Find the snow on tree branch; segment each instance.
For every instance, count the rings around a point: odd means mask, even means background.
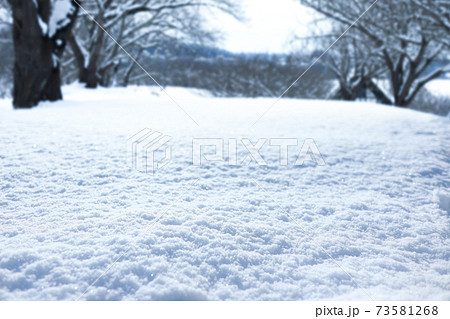
[[[73,18],[72,17],[76,11],[76,4],[71,0],[53,0],[52,12],[50,17],[48,35],[52,37],[60,30],[68,26],[71,22]]]

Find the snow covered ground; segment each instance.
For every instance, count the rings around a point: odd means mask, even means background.
[[[199,126],[155,88],[103,89],[89,91],[76,86],[65,87],[65,102],[45,103],[31,110],[12,110],[8,100],[0,100],[0,300],[69,300],[78,298],[92,300],[228,300],[370,299],[450,299],[449,227],[450,205],[450,119],[408,110],[372,104],[297,100],[282,100],[255,125],[250,126],[274,100],[268,99],[217,99],[182,89],[170,88],[169,92]],[[260,138],[313,138],[328,165],[278,166],[278,149],[265,144],[262,151],[268,166],[230,166],[221,162],[210,162],[198,167],[192,165],[192,141],[194,137],[250,138],[255,142]],[[173,162],[151,177],[127,167],[126,140],[146,126],[172,136]],[[83,295],[84,291],[102,274],[101,278]]]
[[[430,91],[433,94],[437,96],[446,97],[450,97],[450,83],[449,85],[450,79],[438,79],[430,82],[426,85],[426,89]]]

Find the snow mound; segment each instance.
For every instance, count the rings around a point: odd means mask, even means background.
[[[426,89],[427,89],[432,93],[438,96],[449,97],[450,99],[450,92],[449,87],[450,89],[450,79],[438,79],[430,82],[426,85]]]

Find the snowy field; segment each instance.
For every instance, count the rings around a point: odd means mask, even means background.
[[[91,91],[71,86],[64,89],[65,102],[45,103],[31,110],[12,110],[8,99],[0,102],[0,300],[139,300],[213,300],[420,299],[450,300],[449,224],[450,208],[450,119],[413,111],[373,104],[295,100],[282,100],[255,125],[250,125],[275,101],[270,99],[213,99],[200,92],[169,88],[169,93],[199,125],[195,123],[171,101],[154,88],[102,89]],[[249,138],[255,142],[260,138],[314,138],[327,166],[318,166],[311,162],[299,166],[278,164],[278,149],[266,144],[261,151],[269,165],[230,166],[221,162],[210,162],[198,167],[192,165],[192,140],[196,138]],[[152,176],[138,172],[127,166],[126,140],[145,127],[172,136],[173,162]],[[87,288],[102,274],[101,278],[83,295]]]

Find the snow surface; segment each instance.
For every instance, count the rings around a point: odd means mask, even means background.
[[[45,103],[34,109],[12,111],[10,100],[0,100],[0,300],[35,299],[77,299],[121,254],[125,255],[81,298],[91,300],[227,300],[369,299],[365,291],[374,299],[450,299],[449,228],[450,170],[450,119],[403,109],[363,103],[328,102],[284,99],[254,126],[250,126],[274,100],[270,99],[220,99],[177,88],[169,88],[169,93],[199,123],[199,128],[176,106],[155,88],[142,88],[86,90],[75,85],[64,88],[65,102]],[[328,165],[278,166],[277,149],[266,145],[262,152],[269,166],[230,167],[220,161],[193,168],[191,153],[192,137],[213,137],[236,138],[242,136],[253,139],[279,137],[314,138]],[[173,137],[173,162],[153,176],[140,173],[126,166],[126,140],[146,126]],[[319,246],[353,277],[353,281]]]

